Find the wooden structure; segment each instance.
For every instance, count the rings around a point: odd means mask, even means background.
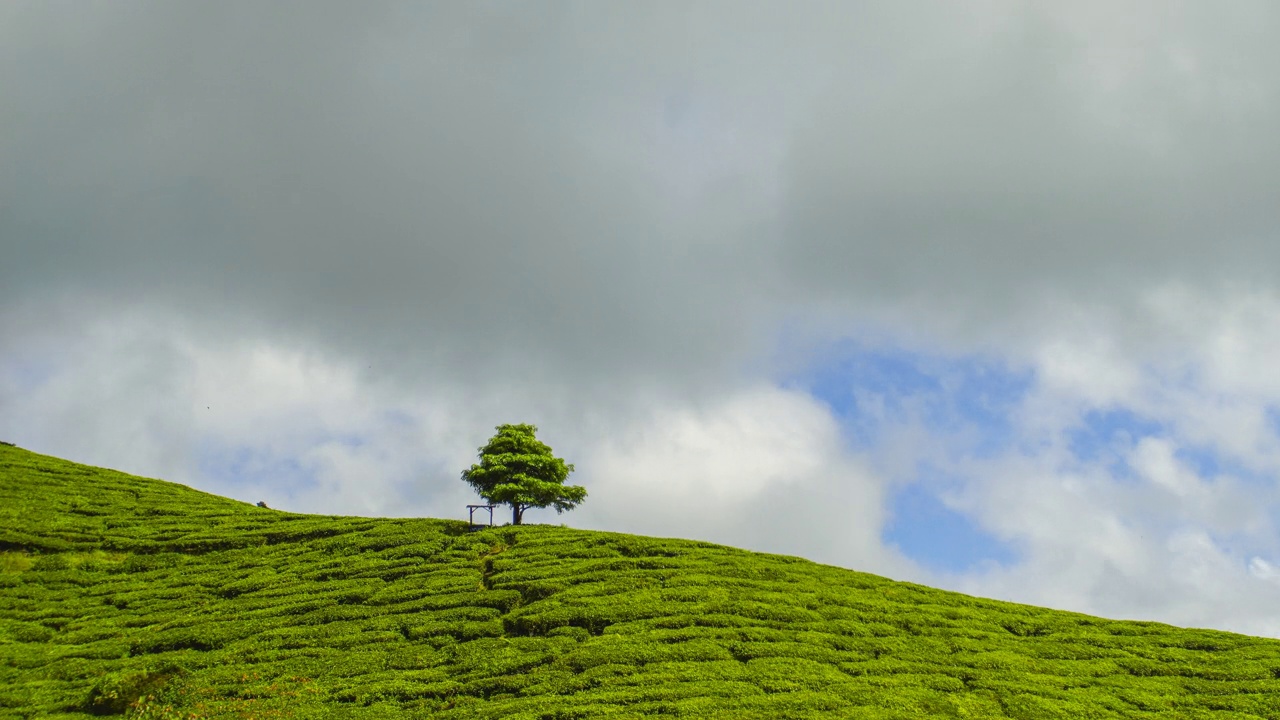
[[[494,504],[482,504],[478,505],[467,505],[469,513],[469,525],[471,530],[476,530],[486,526],[482,525],[476,525],[474,521],[474,512],[479,509],[487,509],[489,513],[489,521],[488,526],[493,526],[493,509],[498,506]]]

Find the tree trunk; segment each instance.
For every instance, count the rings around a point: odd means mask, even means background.
[[[517,525],[521,524],[522,514],[522,509],[518,503],[513,505],[513,525]]]

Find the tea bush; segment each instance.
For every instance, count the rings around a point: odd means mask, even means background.
[[[638,718],[659,715],[720,718],[1055,718],[1280,718],[1280,641],[1149,623],[1122,622],[961,595],[786,557],[705,544],[527,524],[468,532],[464,521],[359,518],[299,515],[217,497],[164,481],[139,478],[3,446],[0,450],[0,718],[71,718],[103,713],[140,718]]]

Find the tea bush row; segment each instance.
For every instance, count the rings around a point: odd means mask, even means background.
[[[469,534],[461,521],[304,516],[260,508],[167,484],[0,446],[0,717],[87,717],[92,711],[195,718],[270,717],[642,717],[663,714],[699,717],[1028,717],[1280,717],[1280,641],[1147,623],[1129,623],[979,599],[781,556],[753,553],[702,543],[542,526],[498,527]]]

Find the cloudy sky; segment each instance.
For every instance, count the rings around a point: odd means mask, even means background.
[[[297,512],[462,519],[475,496],[459,477],[501,423],[532,423],[591,495],[575,512],[529,511],[527,522],[697,539],[786,554],[970,594],[1099,615],[1280,637],[1280,118],[1280,7],[1271,2],[851,2],[87,3],[0,2],[0,438],[33,450]]]

